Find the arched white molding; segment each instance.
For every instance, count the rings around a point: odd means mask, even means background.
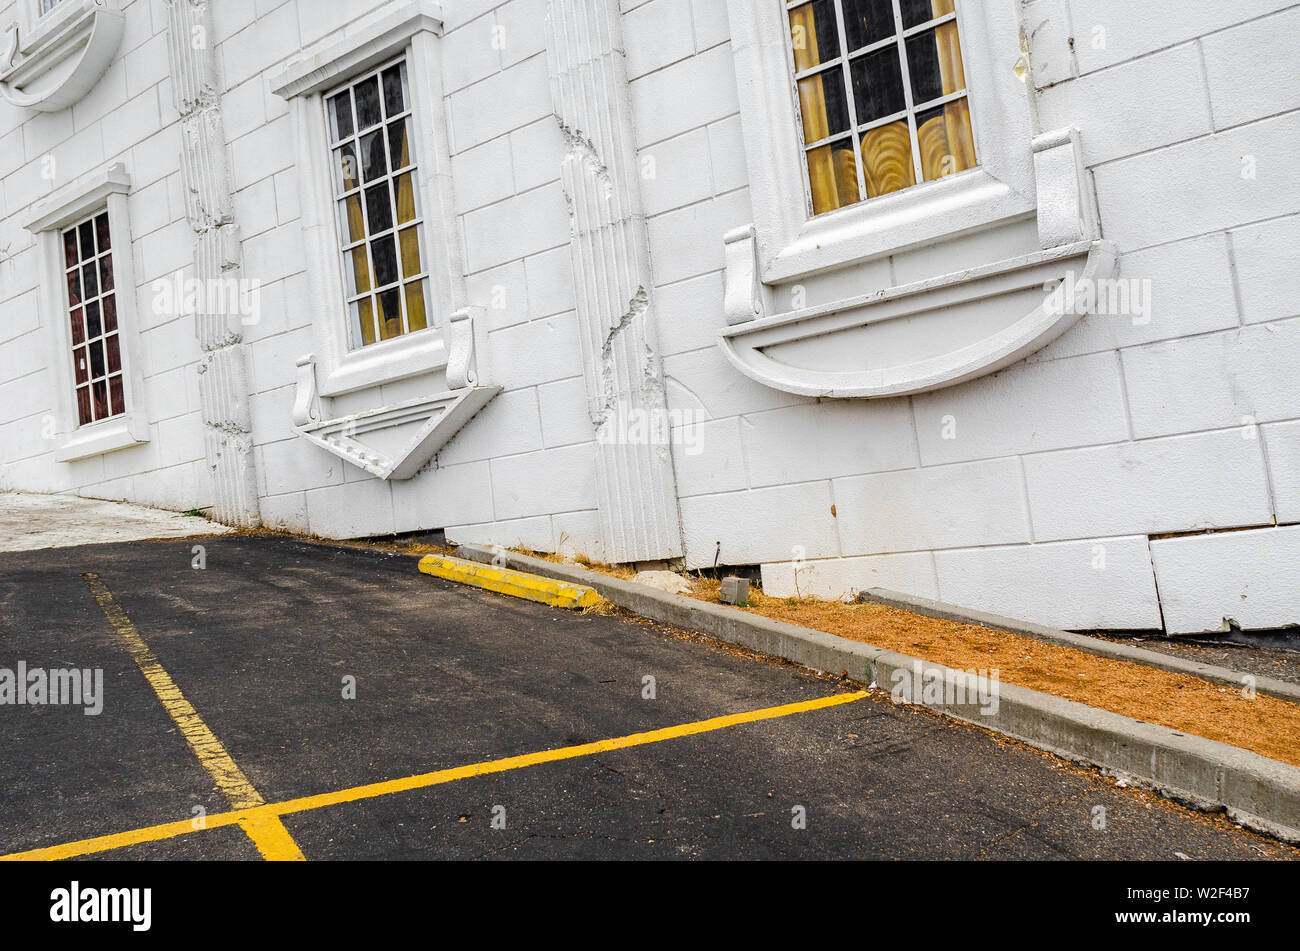
[[[0,96],[15,106],[49,112],[65,109],[85,96],[108,68],[120,45],[125,19],[118,0],[64,0],[52,10],[38,19],[33,2],[18,5],[24,16],[8,28],[8,38],[0,57]]]
[[[1032,143],[1040,251],[900,286],[880,290],[789,313],[766,315],[756,232],[751,226],[726,235],[726,328],[719,334],[719,346],[733,366],[750,378],[772,388],[801,395],[836,398],[875,398],[907,395],[950,386],[1000,370],[1049,344],[1092,309],[1101,282],[1115,276],[1118,258],[1115,246],[1101,239],[1090,181],[1082,164],[1077,130],[1067,128],[1039,135]]]
[[[770,317],[730,327],[721,334],[720,345],[731,364],[747,376],[769,387],[802,395],[837,398],[877,398],[918,393],[960,383],[1005,368],[1056,339],[1087,312],[1096,283],[1114,275],[1118,256],[1112,243],[1098,240],[1086,241],[821,307]],[[911,321],[912,359],[896,362],[874,359],[873,337],[891,321]],[[1016,295],[1038,301],[1027,313],[1003,325],[990,325],[989,319],[1009,309]],[[964,320],[981,331],[973,340],[954,332],[953,323]]]

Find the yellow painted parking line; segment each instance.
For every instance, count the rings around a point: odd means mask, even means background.
[[[579,608],[592,606],[600,601],[600,595],[591,587],[558,581],[529,573],[443,556],[430,555],[420,559],[418,566],[420,572],[496,592],[564,608]]]
[[[163,667],[101,578],[96,573],[85,573],[83,579],[111,625],[124,642],[130,655],[201,764],[212,778],[233,810],[240,811],[264,805],[265,801],[190,703]],[[271,859],[305,860],[282,824],[272,816],[272,822],[240,823],[264,857]]]
[[[735,714],[579,745],[493,760],[320,794],[207,817],[205,828],[209,829],[239,824],[248,830],[250,826],[257,827],[265,820],[279,821],[281,816],[434,786],[459,780],[654,743],[851,703],[869,696],[865,691],[856,691]],[[0,861],[65,859],[104,852],[130,845],[167,839],[199,831],[190,821],[185,820],[60,845],[0,856]]]

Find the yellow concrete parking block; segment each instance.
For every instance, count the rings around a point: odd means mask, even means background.
[[[509,595],[564,608],[584,608],[597,604],[601,599],[597,592],[589,587],[555,580],[506,568],[501,568],[455,558],[431,555],[421,558],[418,569],[423,573]]]

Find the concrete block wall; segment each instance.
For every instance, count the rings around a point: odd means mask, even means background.
[[[0,488],[76,493],[95,498],[124,499],[182,511],[211,504],[212,494],[204,460],[196,378],[192,368],[200,353],[190,322],[154,309],[152,282],[180,270],[189,276],[194,241],[185,214],[179,166],[180,143],[172,97],[165,40],[166,15],[160,2],[125,0],[125,32],[115,59],[85,99],[60,112],[40,113],[0,102],[0,447]],[[55,463],[55,380],[37,292],[41,271],[33,237],[20,225],[31,205],[80,176],[116,162],[125,164],[133,185],[128,200],[136,288],[118,287],[118,295],[135,294],[149,433],[147,444],[71,463]],[[16,15],[13,2],[0,3],[0,23],[11,23]]]
[[[285,103],[269,93],[268,80],[298,49],[331,42],[380,5],[316,0],[288,0],[282,3],[234,4],[218,15],[225,115],[244,240],[245,272],[262,280],[262,321],[250,330],[251,398],[263,521],[269,526],[339,538],[445,527],[452,538],[599,555],[595,510],[594,435],[585,404],[568,246],[569,217],[558,177],[564,142],[552,114],[545,46],[546,0],[445,3],[440,65],[455,191],[456,231],[465,256],[467,299],[486,308],[492,377],[506,389],[443,449],[434,465],[407,482],[382,482],[296,436],[291,421],[295,359],[312,351],[312,316],[303,304],[307,271],[301,248],[294,140]],[[353,393],[333,401],[333,413],[358,412],[425,393],[428,381],[415,379]]]
[[[990,377],[909,399],[821,402],[768,389],[735,372],[721,357],[723,234],[753,220],[726,0],[619,0],[654,284],[651,292],[670,410],[688,412],[692,450],[672,445],[688,565],[762,563],[768,593],[843,596],[866,587],[887,587],[1061,626],[1191,630],[1300,623],[1295,524],[1300,524],[1300,391],[1292,383],[1300,347],[1300,308],[1289,279],[1300,267],[1300,67],[1290,48],[1300,22],[1300,4],[1279,0],[1208,1],[1028,0],[1033,88],[1042,127],[1078,126],[1106,237],[1120,245],[1122,274],[1144,292],[1142,317],[1090,316],[1031,358]],[[269,78],[297,51],[337,36],[380,5],[332,0],[248,0],[214,5],[214,32],[245,276],[261,281],[260,319],[245,330],[262,515],[267,525],[337,537],[445,527],[450,538],[599,556],[593,432],[586,405],[569,249],[570,221],[558,175],[565,145],[553,116],[545,45],[547,0],[446,0],[440,64],[468,301],[485,306],[492,374],[506,389],[412,481],[385,484],[297,437],[291,424],[295,358],[313,349],[292,130],[286,104],[269,92]],[[188,266],[193,245],[183,211],[160,0],[131,0],[123,53],[84,103],[50,116],[0,108],[0,247],[12,246],[0,269],[0,486],[126,498],[186,508],[208,502],[193,365],[198,355],[191,327],[151,317],[146,282]],[[37,160],[51,153],[68,176],[121,157],[136,182],[131,199],[153,442],[72,466],[53,463],[40,431],[53,396],[35,309],[36,267],[19,212],[46,190]],[[836,296],[892,273],[912,280],[1007,254],[1032,238],[1032,221],[863,264],[860,272],[821,278],[810,293]],[[338,412],[364,410],[420,392],[416,379],[336,399]]]
[[[1148,292],[1141,317],[1090,316],[1032,358],[993,376],[912,398],[826,403],[768,390],[730,370],[713,344],[723,322],[721,235],[751,220],[727,29],[711,31],[724,0],[646,0],[623,4],[640,148],[655,172],[645,186],[670,405],[700,413],[699,455],[675,451],[688,565],[761,563],[767,592],[841,597],[869,587],[886,587],[1067,627],[1207,630],[1238,622],[1262,628],[1300,622],[1300,572],[1282,570],[1291,535],[1273,525],[1295,522],[1300,398],[1293,381],[1300,310],[1290,277],[1300,271],[1300,172],[1292,159],[1300,145],[1300,88],[1295,57],[1286,52],[1300,24],[1300,6],[1279,0],[1234,5],[1035,0],[1026,5],[1041,127],[1078,126],[1097,192],[1104,234],[1120,246],[1122,274]],[[952,255],[923,249],[894,256],[888,267],[916,278],[952,269]],[[1204,576],[1229,550],[1246,564],[1207,585]],[[1234,607],[1262,584],[1272,592],[1252,613]],[[1231,549],[1203,533],[1233,529]],[[1162,615],[1161,602],[1195,606]]]

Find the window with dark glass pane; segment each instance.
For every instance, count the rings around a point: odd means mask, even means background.
[[[812,214],[820,214],[972,168],[977,164],[954,0],[781,0],[786,7]]]
[[[117,318],[112,246],[107,212],[102,212],[66,230],[61,234],[67,293],[67,308],[72,348],[73,380],[79,425],[87,425],[125,412],[122,357]]]
[[[417,198],[417,157],[414,150],[412,113],[406,63],[401,60],[356,79],[345,88],[326,97],[326,113],[332,154],[334,194],[351,334],[353,346],[364,346],[427,328],[426,269],[421,250],[423,224]]]

